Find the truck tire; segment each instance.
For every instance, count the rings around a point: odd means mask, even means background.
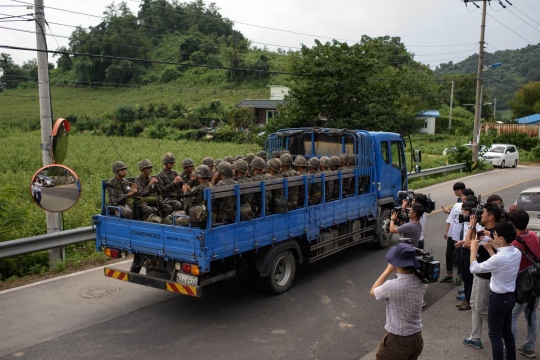
[[[380,211],[380,216],[378,221],[377,238],[376,242],[374,243],[375,247],[382,249],[388,247],[391,243],[392,235],[389,231],[391,213],[390,209],[384,208]]]
[[[287,291],[293,283],[295,275],[296,267],[295,259],[290,250],[286,250],[277,254],[272,261],[270,274],[262,279],[265,290],[273,294],[281,294]]]

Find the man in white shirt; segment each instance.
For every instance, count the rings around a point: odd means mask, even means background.
[[[515,293],[516,280],[521,260],[521,252],[510,244],[516,239],[516,232],[513,226],[507,222],[501,222],[494,226],[493,239],[489,240],[497,249],[497,253],[482,263],[477,262],[477,252],[480,240],[471,241],[470,270],[472,274],[491,273],[490,285],[491,293],[488,308],[488,333],[492,346],[493,360],[503,360],[504,355],[503,342],[505,347],[507,360],[516,360],[515,340],[512,331],[512,312],[515,302]]]

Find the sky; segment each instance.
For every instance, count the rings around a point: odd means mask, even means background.
[[[461,0],[257,0],[214,0],[223,16],[235,22],[235,27],[257,46],[262,48],[266,43],[280,46],[266,46],[271,49],[294,49],[302,45],[313,46],[315,38],[325,42],[334,39],[353,42],[359,40],[363,34],[373,37],[382,36],[399,36],[409,51],[415,54],[415,59],[429,65],[434,69],[437,65],[451,61],[458,62],[478,52],[482,11],[471,3],[465,5]],[[534,45],[540,43],[540,0],[510,0],[512,6],[504,0],[505,10],[497,0],[493,0],[487,10],[485,42],[490,53],[500,50],[524,48],[529,44]],[[60,24],[85,27],[98,25],[100,18],[67,13],[52,8],[69,10],[102,17],[105,7],[110,4],[111,0],[44,0],[46,18],[51,24],[47,32],[56,35],[48,38],[49,47],[67,46],[69,36],[74,29]],[[1,19],[8,15],[22,15],[31,13],[33,9],[27,9],[25,4],[32,4],[33,0],[0,0],[0,44],[36,48],[36,35],[11,29],[35,32],[35,24],[31,22],[7,22]],[[18,64],[36,57],[35,52],[9,50],[0,48],[0,52],[8,52]],[[133,12],[138,10],[139,0],[126,0]],[[477,1],[478,6],[482,7],[482,1]]]

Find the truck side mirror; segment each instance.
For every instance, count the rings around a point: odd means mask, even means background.
[[[413,154],[414,160],[414,162],[421,162],[421,150],[414,150]]]

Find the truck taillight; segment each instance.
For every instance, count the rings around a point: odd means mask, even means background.
[[[120,250],[116,249],[109,248],[105,248],[104,251],[104,253],[107,257],[112,258],[119,258],[121,257],[121,253]]]
[[[182,266],[182,271],[185,273],[191,274],[196,276],[200,275],[200,272],[198,266],[193,264],[183,263]]]

